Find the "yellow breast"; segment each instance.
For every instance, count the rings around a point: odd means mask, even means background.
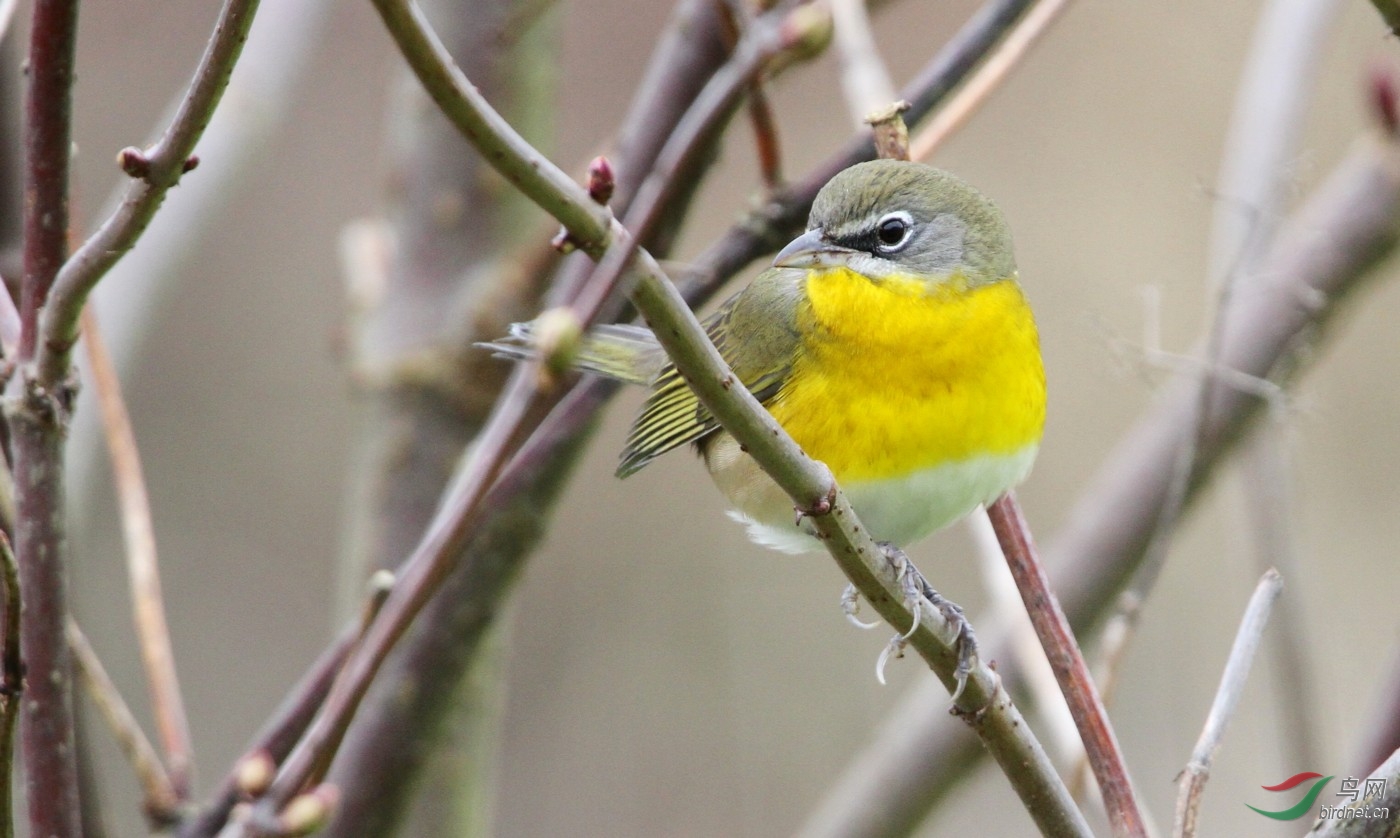
[[[1045,383],[1034,319],[1015,277],[969,289],[957,276],[931,288],[921,281],[893,279],[875,283],[844,268],[810,272],[807,281],[808,306],[799,325],[804,341],[785,386],[767,407],[808,454],[827,463],[839,481],[885,479],[980,455],[1010,454],[1038,441],[1044,424]]]

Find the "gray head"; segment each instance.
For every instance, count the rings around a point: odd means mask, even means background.
[[[897,273],[943,278],[960,271],[973,286],[1013,276],[1015,264],[1010,231],[999,209],[978,191],[950,173],[919,163],[895,160],[878,160],[854,165],[832,178],[817,195],[809,218],[808,231],[784,248],[773,261],[775,265],[801,267],[842,264],[876,281]]]

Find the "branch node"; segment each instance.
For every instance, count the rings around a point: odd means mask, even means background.
[[[147,180],[151,172],[151,161],[144,151],[135,147],[127,147],[120,150],[117,155],[117,163],[124,173],[133,178]]]
[[[199,166],[201,161],[198,155],[190,154],[183,163],[181,170],[182,174],[190,172]]]
[[[886,108],[872,113],[865,118],[865,122],[872,127],[877,157],[883,159],[891,159],[906,160],[910,159],[908,130],[902,115],[911,108],[910,102],[900,99]]]
[[[577,249],[577,242],[569,231],[565,228],[561,227],[559,231],[551,240],[551,245],[558,253],[566,255],[572,253]]]
[[[835,506],[837,487],[833,481],[829,486],[826,494],[816,499],[806,507],[794,507],[796,515],[794,523],[799,524],[806,518],[826,516],[831,513]]]

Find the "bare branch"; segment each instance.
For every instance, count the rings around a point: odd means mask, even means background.
[[[68,613],[63,469],[63,430],[72,393],[61,378],[46,385],[36,380],[31,365],[41,344],[38,321],[66,252],[69,217],[69,158],[71,147],[71,104],[78,7],[76,0],[36,0],[31,21],[25,132],[24,273],[20,298],[21,330],[18,358],[21,371],[10,380],[5,400],[15,481],[16,512],[14,548],[19,565],[22,596],[21,641],[28,676],[21,731],[30,830],[33,835],[74,838],[82,834],[74,745],[71,660],[63,623]]]
[[[1050,27],[1069,4],[1069,0],[1040,0],[1008,34],[952,99],[914,139],[911,148],[911,158],[917,160],[927,160],[948,137],[955,133],[1003,82]]]
[[[154,827],[165,828],[177,821],[180,799],[154,748],[141,729],[139,724],[78,624],[70,618],[66,626],[67,640],[74,654],[74,662],[90,696],[108,725],[124,755],[130,763],[143,792],[143,809]]]
[[[45,337],[36,354],[39,382],[51,387],[68,376],[72,348],[78,337],[79,315],[91,291],[111,267],[135,244],[160,206],[168,190],[199,162],[191,154],[221,97],[246,40],[259,0],[225,0],[218,22],[187,91],[163,136],[146,151],[128,147],[119,154],[119,164],[134,179],[118,209],[76,250],[59,271],[40,324]]]
[[[1012,491],[988,506],[987,512],[1030,618],[1071,712],[1102,795],[1114,835],[1146,838],[1147,830],[1122,753],[1093,680],[1039,558],[1027,524]]]
[[[1178,838],[1192,838],[1196,833],[1199,805],[1214,757],[1241,696],[1274,604],[1283,588],[1282,578],[1276,570],[1269,569],[1259,581],[1243,616],[1204,727],[1186,767],[1178,779],[1180,784],[1175,813],[1174,835]]]
[[[106,434],[121,515],[136,632],[147,676],[153,710],[166,757],[169,780],[179,801],[187,800],[191,790],[194,762],[188,722],[176,670],[162,594],[153,522],[138,450],[115,370],[93,313],[85,310],[81,318],[86,347]]]

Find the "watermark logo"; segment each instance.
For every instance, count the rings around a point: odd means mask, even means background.
[[[1318,811],[1319,819],[1365,819],[1390,817],[1390,808],[1385,806],[1373,806],[1369,801],[1379,799],[1385,794],[1387,778],[1365,778],[1346,777],[1341,780],[1336,796],[1350,800],[1352,805],[1321,806]],[[1316,772],[1301,772],[1277,784],[1262,786],[1265,791],[1276,792],[1286,792],[1311,782],[1302,798],[1293,806],[1279,810],[1268,810],[1245,804],[1251,809],[1261,815],[1275,820],[1288,821],[1299,819],[1312,810],[1327,783],[1333,779],[1335,775],[1324,776]],[[1364,796],[1365,800],[1358,806],[1358,799]]]
[[[1252,810],[1267,817],[1277,820],[1295,820],[1310,812],[1323,788],[1335,775],[1325,777],[1317,772],[1301,772],[1277,784],[1262,786],[1264,790],[1272,792],[1282,792],[1291,790],[1308,781],[1314,781],[1304,797],[1293,806],[1282,810],[1270,811],[1246,804]]]

